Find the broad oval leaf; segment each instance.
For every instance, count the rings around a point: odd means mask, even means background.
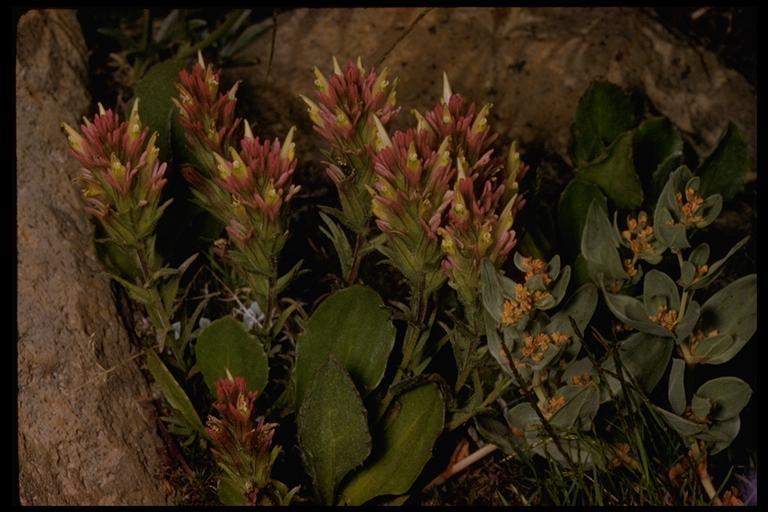
[[[683,141],[677,129],[667,118],[661,117],[644,120],[636,129],[634,135],[634,163],[645,189],[653,199],[657,198],[671,172],[679,166],[683,155]]]
[[[295,371],[296,393],[296,405],[300,405],[310,385],[314,374],[331,353],[345,367],[363,395],[375,388],[383,378],[389,356],[394,344],[396,331],[390,319],[390,314],[378,293],[367,287],[356,285],[336,292],[322,302],[306,323],[305,331],[298,339]]]
[[[665,422],[671,427],[682,437],[687,440],[692,437],[705,431],[707,426],[690,421],[663,409],[657,406],[654,406],[656,412],[660,413]]]
[[[651,393],[663,376],[665,372],[674,348],[672,339],[654,336],[644,333],[635,333],[625,340],[618,343],[618,353],[624,374],[624,379],[631,382],[626,373],[628,371],[645,393]],[[617,377],[606,374],[606,379],[612,394],[616,394],[621,391],[621,384]],[[616,374],[616,368],[614,358],[610,356],[601,366],[611,372]]]
[[[656,313],[658,308],[662,306],[679,311],[680,307],[680,297],[678,289],[673,279],[664,273],[655,269],[653,269],[646,273],[644,280],[644,292],[643,297],[647,315],[652,315]]]
[[[621,135],[607,150],[606,154],[601,158],[593,162],[579,167],[576,172],[576,176],[583,180],[591,182],[600,187],[607,197],[620,209],[633,210],[639,208],[643,202],[643,189],[638,175],[634,168],[633,157],[632,132],[628,131]]]
[[[685,394],[684,381],[685,363],[684,359],[674,358],[672,364],[669,378],[668,397],[670,404],[675,414],[680,415],[684,412],[687,402]]]
[[[701,177],[701,192],[705,197],[714,194],[721,194],[724,200],[731,200],[743,187],[744,181],[748,167],[747,146],[738,129],[733,123],[729,123],[717,146],[701,165],[696,173]]]
[[[337,486],[349,472],[363,463],[371,452],[371,439],[368,429],[366,411],[354,384],[346,371],[333,355],[329,354],[325,364],[318,369],[310,389],[299,411],[297,418],[298,437],[304,454],[305,463],[314,484],[315,490],[324,504],[333,504]]]
[[[557,390],[556,395],[565,398],[566,402],[552,417],[550,420],[551,425],[556,428],[567,430],[573,428],[577,423],[577,419],[580,423],[581,429],[585,430],[591,428],[592,422],[598,410],[600,404],[598,388],[594,385],[590,385],[584,386],[572,384],[568,384]]]
[[[735,341],[718,354],[710,354],[705,363],[710,364],[721,364],[731,360],[753,336],[757,327],[757,303],[756,274],[750,274],[734,281],[727,286],[710,297],[701,308],[700,319],[700,325],[704,332],[708,333],[715,328],[718,335],[730,335]]]
[[[574,123],[571,129],[572,135],[571,154],[576,165],[593,160],[623,132],[634,127],[636,120],[634,107],[630,98],[619,86],[606,81],[594,81],[580,98],[576,111]]]
[[[600,201],[593,200],[589,208],[581,240],[581,254],[586,261],[591,278],[595,279],[597,273],[603,273],[607,278],[625,280],[629,278],[622,264],[618,249],[619,243],[606,211]]]
[[[712,445],[707,450],[710,455],[715,455],[729,446],[739,433],[740,429],[740,419],[738,415],[728,420],[715,422],[709,430],[698,435],[697,438],[704,440]]]
[[[721,377],[709,381],[704,384],[696,391],[695,396],[707,399],[715,404],[709,416],[712,419],[719,421],[724,421],[739,415],[741,411],[747,404],[751,397],[752,391],[749,385],[742,380],[736,377]]]
[[[674,333],[668,330],[660,325],[653,322],[648,318],[645,307],[641,301],[632,297],[621,294],[613,294],[608,292],[603,288],[604,295],[606,304],[615,317],[628,326],[645,333],[663,337],[674,337]]]
[[[248,389],[263,391],[267,385],[269,369],[267,356],[261,343],[258,339],[247,332],[241,322],[232,317],[228,316],[216,320],[207,326],[201,333],[195,346],[196,364],[211,392],[215,395],[216,391],[215,384],[217,380],[227,377],[227,370],[234,376],[241,376],[245,379]]]
[[[411,390],[397,398],[384,419],[385,425],[383,431],[374,434],[374,451],[362,469],[353,476],[340,493],[339,504],[360,505],[378,496],[387,495],[401,495],[408,491],[432,455],[432,447],[443,429],[445,409],[443,398],[436,384],[430,383]]]
[[[147,72],[136,84],[134,92],[136,97],[140,98],[139,107],[139,113],[143,124],[150,127],[150,131],[158,131],[157,143],[161,160],[168,162],[171,158],[171,135],[174,106],[171,100],[177,93],[175,84],[179,79],[179,72],[186,67],[186,62],[182,60],[171,59],[159,63],[150,68]]]
[[[582,235],[586,221],[588,211],[592,201],[598,201],[607,212],[607,200],[598,186],[577,177],[570,181],[561,194],[558,205],[558,226],[561,245],[569,259],[574,259],[580,252]]]

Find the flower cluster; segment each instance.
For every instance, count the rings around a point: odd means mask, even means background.
[[[223,222],[227,222],[226,214],[230,200],[225,192],[213,182],[218,172],[214,154],[226,154],[235,141],[235,133],[242,120],[235,117],[237,83],[226,93],[219,93],[219,83],[221,71],[204,62],[202,55],[198,53],[198,61],[194,65],[191,72],[182,69],[179,74],[178,97],[172,99],[179,111],[178,119],[186,134],[187,146],[193,161],[182,167],[182,174],[192,186],[194,195],[200,204]]]
[[[492,104],[487,104],[478,112],[475,104],[467,102],[461,95],[452,93],[447,77],[444,72],[443,79],[443,95],[437,105],[423,117],[416,111],[412,112],[417,118],[419,130],[423,129],[431,131],[441,139],[449,136],[452,141],[454,154],[463,156],[468,164],[467,172],[471,175],[482,172],[484,177],[489,177],[501,170],[504,164],[503,160],[498,158],[492,158],[493,151],[491,147],[494,141],[498,138],[498,134],[492,132],[487,120]]]
[[[510,199],[499,213],[500,205],[504,192],[504,184],[498,185],[494,179],[483,180],[479,194],[475,182],[479,176],[466,174],[466,163],[460,155],[457,159],[458,178],[455,184],[449,212],[447,225],[439,230],[442,237],[442,248],[445,255],[443,268],[449,278],[449,284],[456,289],[462,302],[466,305],[475,303],[478,294],[480,263],[486,257],[496,266],[500,266],[516,244],[515,232],[511,229],[517,210],[523,204],[515,198]]]
[[[234,142],[236,130],[242,120],[235,117],[237,83],[226,93],[219,93],[219,87],[221,71],[204,62],[202,55],[198,54],[199,59],[190,72],[184,69],[180,71],[179,81],[176,85],[180,97],[171,99],[179,109],[179,123],[183,127],[200,171],[212,178],[215,169],[212,153],[224,154]]]
[[[622,245],[630,250],[632,255],[631,258],[626,258],[622,259],[624,269],[629,277],[633,279],[639,279],[640,275],[636,263],[641,259],[647,261],[652,264],[657,264],[661,259],[661,257],[666,247],[657,240],[655,235],[654,228],[650,225],[648,216],[646,212],[640,211],[636,217],[632,215],[627,215],[626,229],[620,231],[620,241]]]
[[[554,344],[558,346],[562,346],[570,341],[570,337],[566,334],[558,332],[546,333],[543,332],[536,335],[526,335],[523,339],[524,343],[521,354],[535,362],[540,362],[549,348],[550,344]]]
[[[376,180],[372,191],[372,208],[378,228],[387,236],[388,243],[383,249],[388,257],[412,284],[424,277],[426,290],[434,290],[445,280],[440,271],[440,260],[442,256],[438,239],[438,231],[443,221],[444,212],[452,197],[450,184],[455,172],[452,165],[448,149],[449,137],[445,138],[437,149],[433,149],[434,137],[432,133],[410,129],[406,132],[397,132],[391,141],[380,124],[384,146],[375,159]]]
[[[374,177],[373,158],[383,142],[379,137],[374,117],[378,118],[382,125],[387,126],[400,109],[396,107],[396,78],[391,82],[387,79],[388,73],[386,68],[379,74],[372,68],[366,71],[359,58],[356,63],[349,61],[342,70],[334,56],[333,61],[334,73],[328,78],[315,66],[316,102],[302,95],[315,129],[330,145],[330,161],[326,163],[326,172],[338,189],[343,212],[349,225],[359,232],[366,232],[370,218],[370,199],[366,187],[373,185]]]
[[[649,320],[660,325],[669,331],[673,331],[679,322],[678,311],[671,308],[664,304],[659,304],[656,313],[648,316]]]
[[[301,188],[293,183],[293,175],[297,164],[293,139],[294,128],[291,128],[283,143],[276,139],[272,142],[254,137],[246,121],[244,136],[239,145],[239,151],[230,147],[228,159],[214,152],[217,165],[216,185],[227,194],[230,202],[224,216],[227,223],[226,230],[235,247],[229,254],[248,276],[255,295],[263,310],[267,311],[269,281],[276,278],[276,259],[283,247],[287,238],[286,213],[285,206]]]
[[[227,94],[219,93],[220,71],[205,63],[201,56],[191,71],[181,70],[178,83],[179,97],[175,101],[180,111],[179,119],[187,134],[187,142],[196,161],[184,167],[182,172],[191,185],[199,203],[226,225],[231,244],[218,243],[214,249],[217,254],[229,258],[244,276],[262,310],[268,315],[274,298],[277,267],[276,260],[287,238],[286,213],[285,206],[299,190],[299,186],[293,184],[293,175],[297,164],[293,140],[294,128],[290,130],[284,142],[260,140],[254,136],[248,122],[235,117],[237,83]],[[238,142],[235,131],[242,124],[243,136]]]
[[[149,129],[142,126],[136,99],[128,120],[122,122],[119,115],[99,104],[99,112],[92,122],[85,118],[79,133],[64,122],[63,127],[67,132],[72,154],[84,166],[76,181],[80,186],[86,205],[86,211],[97,218],[113,241],[124,246],[132,246],[151,236],[164,209],[170,201],[160,206],[161,191],[166,183],[165,174],[167,165],[159,160],[155,134],[148,138]]]
[[[254,401],[259,393],[247,391],[245,379],[239,376],[234,378],[229,374],[228,378],[221,379],[216,382],[217,401],[213,404],[220,417],[209,416],[206,431],[213,445],[212,452],[216,461],[225,472],[219,487],[224,487],[238,494],[241,504],[262,505],[281,504],[283,484],[270,479],[271,467],[280,452],[280,448],[271,446],[277,424],[265,422],[263,418],[253,419]]]

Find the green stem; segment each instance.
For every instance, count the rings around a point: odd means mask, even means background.
[[[148,289],[151,297],[149,303],[144,305],[147,310],[151,309],[153,314],[148,314],[149,318],[155,328],[157,340],[161,347],[165,345],[164,341],[169,333],[172,329],[169,314],[163,304],[160,292],[152,276],[153,271],[149,268],[147,250],[145,242],[142,242],[135,247],[136,255],[138,260],[141,273],[142,285]]]
[[[533,385],[533,389],[540,403],[546,404],[547,400],[546,394],[541,384],[541,376],[540,371],[533,371],[533,379],[532,383]]]
[[[702,485],[712,504],[717,506],[722,505],[707,469],[706,460],[707,455],[706,452],[701,452],[699,448],[698,441],[694,441],[691,447],[691,454],[696,465],[696,470]]]
[[[447,430],[450,431],[454,430],[462,425],[482,411],[496,400],[509,386],[513,381],[510,379],[504,379],[497,384],[491,392],[479,406],[457,417],[449,422]]]
[[[681,297],[680,308],[678,315],[678,321],[680,321],[684,318],[689,298],[690,300],[689,292],[688,290],[684,290]]]
[[[455,391],[458,392],[462,389],[468,379],[469,375],[473,368],[469,361],[470,358],[475,349],[477,340],[473,338],[470,342],[468,349],[465,355],[465,360],[459,373],[456,383],[455,387]]]
[[[150,9],[143,9],[143,24],[142,43],[141,41],[142,49],[142,53],[146,54],[149,49],[151,30],[151,24]]]
[[[360,233],[357,233],[355,246],[353,254],[353,262],[348,275],[346,276],[345,281],[347,285],[351,285],[357,278],[362,257],[362,250],[364,243],[364,235]]]
[[[391,384],[381,403],[376,422],[381,419],[394,398],[394,394],[391,391],[403,378],[408,370],[422,361],[415,361],[412,365],[412,360],[416,346],[423,330],[423,324],[426,313],[426,303],[427,299],[424,287],[424,278],[423,274],[412,289],[410,308],[410,316],[403,343],[403,357]]]

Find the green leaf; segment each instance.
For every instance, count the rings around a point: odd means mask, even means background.
[[[628,326],[638,330],[642,332],[662,337],[674,337],[674,333],[661,326],[649,320],[643,303],[635,298],[626,295],[610,293],[603,289],[606,304],[615,317]]]
[[[646,120],[639,125],[634,134],[634,164],[647,193],[647,199],[656,199],[663,188],[670,173],[680,165],[683,154],[683,142],[677,129],[667,118],[657,117]]]
[[[312,385],[299,411],[297,419],[298,434],[308,471],[312,478],[316,492],[324,504],[333,504],[336,488],[346,474],[363,463],[371,452],[371,438],[368,431],[366,411],[354,384],[344,368],[330,353],[326,363],[320,367],[314,377]]]
[[[749,235],[735,244],[724,257],[712,264],[705,275],[691,285],[690,288],[694,290],[702,288],[707,286],[719,276],[724,269],[725,264],[739,249],[745,245],[749,238]],[[706,251],[707,255],[703,263],[697,263],[694,258],[700,259],[703,255],[701,253],[694,255],[695,250],[690,254],[689,258],[692,263],[699,265],[706,263],[709,255],[708,244],[701,244],[707,247]],[[703,254],[704,250],[701,251]]]
[[[408,491],[432,455],[432,447],[443,429],[445,408],[442,396],[437,385],[430,383],[407,392],[399,397],[390,408],[385,419],[386,425],[383,431],[374,435],[374,452],[361,471],[356,473],[341,492],[339,504],[360,505],[380,495],[401,495]]]
[[[572,139],[571,154],[576,165],[593,160],[622,133],[633,128],[636,122],[635,112],[630,97],[619,87],[611,83],[603,81],[595,81],[590,86],[579,101],[572,130]]]
[[[139,113],[143,125],[150,127],[150,131],[158,132],[157,146],[160,152],[160,159],[167,162],[171,159],[171,134],[174,108],[171,98],[178,94],[174,84],[178,81],[179,72],[186,66],[186,62],[182,60],[171,59],[159,63],[149,69],[142,79],[137,82],[134,90],[135,96],[139,98]]]
[[[378,293],[367,287],[356,285],[336,292],[322,302],[306,323],[304,333],[298,339],[295,371],[296,383],[296,405],[300,405],[309,387],[314,374],[327,358],[328,354],[333,354],[349,373],[364,395],[375,388],[383,378],[389,356],[394,344],[396,331],[390,319],[390,314]]]
[[[587,268],[591,277],[596,280],[598,274],[602,273],[606,279],[625,280],[629,278],[624,269],[618,249],[619,243],[613,228],[607,216],[607,212],[599,200],[593,200],[588,211],[581,242],[581,254],[586,262]]]
[[[678,415],[682,415],[687,404],[685,393],[684,382],[685,362],[683,359],[673,358],[669,379],[668,394],[668,398],[674,412]]]
[[[503,297],[501,285],[496,268],[488,259],[483,259],[481,266],[481,293],[483,304],[486,310],[497,323],[500,323],[503,304]]]
[[[132,283],[115,274],[109,273],[110,277],[116,281],[124,287],[131,298],[141,304],[148,305],[152,302],[153,298],[149,289]]]
[[[597,160],[579,167],[576,172],[576,176],[600,187],[606,195],[618,208],[632,210],[639,208],[643,201],[643,189],[633,163],[632,132],[626,132],[617,139],[608,149],[604,156]]]
[[[652,269],[645,275],[643,299],[646,313],[650,316],[656,313],[659,306],[664,306],[679,311],[680,307],[680,295],[676,284],[673,279],[664,273],[656,269]]]
[[[150,349],[145,350],[147,368],[148,368],[164,397],[174,410],[178,411],[183,419],[194,429],[201,434],[205,433],[204,427],[198,414],[187,395],[167,368],[157,355],[154,350]]]
[[[227,370],[234,376],[242,376],[245,380],[248,389],[252,391],[263,391],[267,385],[269,372],[267,356],[261,343],[258,339],[247,332],[241,322],[228,316],[216,320],[206,327],[201,333],[195,347],[197,366],[200,370],[208,387],[215,396],[216,390],[215,384],[217,380],[227,377]]]
[[[353,261],[353,251],[347,238],[343,231],[330,217],[321,211],[319,214],[328,228],[320,227],[321,232],[332,242],[338,258],[343,277],[349,275]]]
[[[751,397],[752,391],[749,385],[742,380],[736,377],[721,377],[709,381],[704,384],[696,391],[695,396],[701,398],[707,399],[715,404],[708,418],[719,421],[724,421],[739,415],[741,411],[747,404]]]
[[[736,416],[728,420],[715,422],[709,430],[698,435],[697,438],[705,440],[712,445],[707,450],[710,455],[715,455],[729,446],[739,433],[740,427],[740,418]]]
[[[552,426],[560,429],[567,430],[573,428],[578,419],[582,430],[590,428],[593,420],[599,408],[599,395],[597,387],[593,385],[585,386],[568,384],[557,390],[556,395],[566,398],[566,403],[554,414],[550,420]]]
[[[663,376],[665,372],[674,348],[674,343],[671,339],[654,336],[644,333],[635,333],[625,340],[618,343],[618,353],[624,374],[625,381],[631,382],[627,375],[628,372],[636,381],[645,393],[651,393]],[[606,379],[612,394],[617,394],[621,389],[621,384],[618,379],[610,375],[606,375]],[[611,372],[616,373],[616,368],[614,358],[610,356],[601,366]]]
[[[687,440],[692,437],[706,430],[706,426],[685,419],[661,408],[657,406],[654,406],[657,412],[660,413],[665,422],[672,428],[682,437]]]
[[[597,288],[593,284],[589,283],[579,288],[562,308],[552,317],[547,330],[549,332],[557,331],[566,333],[575,337],[576,334],[571,323],[571,319],[574,321],[581,334],[583,335],[587,325],[592,317],[597,306],[598,296]]]
[[[749,165],[747,153],[747,146],[738,129],[733,123],[729,123],[716,148],[698,168],[697,173],[701,178],[701,194],[705,197],[714,194],[721,194],[724,200],[731,200],[743,187],[744,181]]]
[[[246,497],[241,484],[237,479],[224,475],[219,479],[217,495],[221,504],[232,506],[246,506],[250,504]]]
[[[710,297],[701,308],[700,320],[702,329],[705,333],[709,333],[712,329],[717,329],[719,335],[728,335],[733,337],[734,341],[726,350],[715,355],[711,355],[704,362],[708,364],[721,364],[731,360],[753,336],[757,327],[757,303],[756,274],[750,274],[734,281],[727,286]]]
[[[517,440],[511,434],[510,430],[506,423],[489,414],[483,414],[474,417],[475,426],[480,436],[489,442],[495,444],[507,455],[516,455],[516,450],[513,443]]]
[[[558,207],[558,226],[561,246],[569,259],[575,258],[580,253],[581,243],[581,238],[586,222],[588,210],[593,200],[597,200],[607,212],[607,200],[598,186],[577,177],[570,181],[560,196]]]

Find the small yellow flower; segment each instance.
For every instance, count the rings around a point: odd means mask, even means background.
[[[660,304],[657,309],[656,313],[648,317],[652,322],[657,323],[669,331],[673,331],[679,321],[678,316],[678,311],[668,308],[665,304]]]

